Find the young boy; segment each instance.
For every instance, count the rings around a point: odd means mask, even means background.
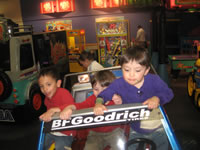
[[[66,89],[60,88],[61,84],[61,79],[60,81],[59,76],[56,69],[52,67],[48,67],[50,68],[46,68],[42,69],[39,75],[38,79],[38,83],[40,87],[41,91],[45,96],[45,100],[44,102],[47,108],[47,111],[40,116],[39,118],[44,121],[46,122],[51,121],[51,116],[56,112],[60,112],[61,110],[60,106],[74,104],[74,100],[72,96]],[[73,136],[75,136],[76,132],[74,131],[64,131],[60,132],[55,132],[47,133],[45,134],[44,145],[44,150],[48,150],[52,143],[55,142],[55,146],[56,150],[63,150],[70,149],[73,141]]]
[[[105,109],[105,106],[101,104],[107,102],[111,97],[112,99],[113,94],[117,94],[121,96],[124,104],[131,103],[141,103],[148,106],[149,109],[153,109],[158,107],[159,105],[163,105],[169,102],[173,97],[173,92],[164,81],[160,79],[158,75],[156,75],[149,73],[150,67],[150,58],[146,49],[141,47],[133,47],[126,50],[125,54],[121,57],[120,64],[122,68],[123,77],[116,79],[113,83],[109,85],[109,87],[99,94],[96,101],[96,105],[93,112],[97,115],[102,114]],[[159,124],[150,128],[150,127],[146,125],[148,128],[143,128],[144,122],[145,121],[141,122],[135,122],[131,124],[131,128],[129,140],[134,138],[143,137],[152,139],[156,143],[157,149],[168,150],[168,143],[166,135],[164,133],[163,128],[160,128]],[[132,150],[132,146],[128,149]]]
[[[104,150],[105,147],[108,146],[115,150],[122,150],[121,146],[119,146],[117,141],[120,139],[125,142],[126,140],[124,133],[124,130],[118,125],[114,126],[110,126],[93,128],[89,130],[89,133],[87,137],[87,140],[85,145],[84,150]],[[60,114],[60,118],[63,119],[69,119],[71,115],[73,110],[87,108],[96,106],[95,105],[95,101],[98,94],[105,89],[106,89],[109,84],[115,80],[115,78],[114,74],[110,71],[106,70],[107,71],[100,71],[95,73],[94,76],[91,81],[93,89],[93,94],[84,101],[80,103],[76,103],[65,108]],[[117,104],[121,104],[122,100],[120,99],[122,98],[117,95],[115,95],[111,98],[114,100],[110,101],[109,101],[107,105]]]
[[[94,71],[103,69],[104,67],[95,60],[94,59],[94,55],[89,51],[85,51],[87,50],[83,51],[80,55],[79,60],[78,60],[81,66],[82,65],[85,69],[86,67],[87,71]]]

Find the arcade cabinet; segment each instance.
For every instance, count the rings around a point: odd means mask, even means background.
[[[81,52],[84,50],[85,50],[85,30],[83,29],[75,29],[73,30],[68,30],[66,31],[67,37],[67,43],[69,51],[69,64],[70,72],[80,72],[84,71],[83,67],[81,67],[78,63],[78,61],[77,61],[79,57]]]

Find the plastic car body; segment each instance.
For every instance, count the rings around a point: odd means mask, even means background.
[[[1,49],[0,61],[0,121],[8,122],[13,122],[16,120],[26,118],[26,119],[38,116],[45,111],[46,107],[44,105],[44,96],[41,92],[37,82],[37,76],[40,69],[49,66],[55,66],[62,77],[63,74],[67,74],[69,71],[69,65],[67,51],[66,34],[66,30],[60,31],[50,32],[34,33],[33,35],[33,30],[32,26],[20,26],[9,19],[0,17],[0,51]],[[24,117],[19,114],[31,114]],[[25,112],[22,110],[26,110]]]
[[[13,23],[9,26],[9,20],[4,18],[0,18],[0,26],[4,35],[0,42],[1,55],[0,56],[0,109],[1,113],[0,121],[12,122],[16,121],[12,115],[12,111],[13,111],[22,106],[27,106],[27,110],[36,114],[43,112],[43,100],[44,98],[40,91],[39,87],[37,84],[37,74],[38,70],[33,47],[32,32],[32,26],[14,26]],[[21,31],[22,28],[25,31]]]
[[[82,150],[87,139],[88,131],[85,130],[85,128],[97,127],[99,122],[95,122],[95,116],[92,108],[87,108],[89,109],[85,109],[74,111],[72,115],[70,120],[71,120],[69,124],[62,126],[61,124],[55,128],[55,126],[51,125],[55,123],[53,122],[58,120],[62,122],[59,118],[59,113],[54,116],[52,121],[47,123],[42,122],[41,127],[40,136],[38,144],[38,150],[42,150],[45,132],[46,132],[63,130],[64,129],[68,130],[69,129],[77,129],[77,136],[76,136],[74,141],[72,147],[73,150]],[[112,113],[112,112],[116,113],[125,111],[128,113],[133,111],[137,111],[139,112],[144,110],[149,111],[150,115],[145,117],[144,122],[148,120],[158,121],[162,126],[164,129],[164,131],[168,138],[169,144],[169,149],[176,150],[181,150],[180,146],[177,140],[169,121],[166,114],[164,110],[161,106],[153,111],[151,111],[151,113],[147,108],[148,107],[143,105],[138,103],[139,104],[128,104],[108,106],[108,112],[105,112],[104,117],[105,119],[107,114],[108,113]],[[79,78],[72,78],[70,79],[74,79],[74,83],[71,89],[71,92],[74,97],[76,102],[80,102],[86,99],[86,97],[90,96],[91,94],[92,88],[90,84],[91,83],[85,82],[87,83],[77,83],[78,79]],[[128,140],[129,132],[129,123],[133,121],[135,121],[139,118],[125,118],[127,119],[116,120],[112,120],[112,122],[107,121],[109,120],[104,120],[104,122],[101,122],[101,125],[108,125],[119,124],[123,125],[124,133]],[[129,145],[136,143],[142,144],[146,146],[151,146],[148,148],[155,149],[155,142],[148,139],[141,138],[137,138],[128,142],[126,141],[122,144],[126,144],[125,149],[127,149]],[[120,71],[120,67],[110,67],[112,68],[107,68],[105,69],[112,70],[117,77],[119,77],[123,74]],[[65,76],[66,78],[65,79],[68,77],[86,74],[90,74],[93,72],[82,72],[84,73],[79,73],[69,74]],[[75,125],[73,125],[74,120],[78,119],[76,118],[82,118],[82,122],[81,120],[78,121],[80,122]],[[89,123],[86,121],[88,117],[93,119],[94,121]],[[64,83],[63,88],[66,85],[68,80],[64,80]],[[105,150],[110,150],[109,146],[104,149]],[[45,131],[44,133],[44,128],[45,126]],[[141,119],[141,115],[140,118],[138,119]]]
[[[200,72],[199,74],[198,70],[193,70],[193,71],[189,73],[188,79],[187,82],[187,86],[188,96],[191,98],[192,102],[199,111],[200,109]]]

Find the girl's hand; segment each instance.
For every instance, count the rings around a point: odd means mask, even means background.
[[[158,107],[160,103],[160,99],[156,96],[154,96],[148,99],[144,102],[143,103],[144,105],[148,105],[149,110],[150,109],[154,109]]]
[[[107,108],[102,104],[96,104],[94,108],[93,109],[95,115],[103,115],[105,110],[107,110]]]

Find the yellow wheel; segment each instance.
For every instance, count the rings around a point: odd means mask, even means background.
[[[194,92],[196,87],[195,88],[194,74],[190,73],[188,78],[187,85],[188,94],[191,98],[192,97],[194,96]]]
[[[197,106],[200,110],[200,97],[197,101]]]
[[[50,150],[55,150],[55,143],[52,143],[52,144],[49,149]]]
[[[200,95],[199,93],[196,99],[195,97],[195,103],[194,103],[198,110],[200,110]]]

